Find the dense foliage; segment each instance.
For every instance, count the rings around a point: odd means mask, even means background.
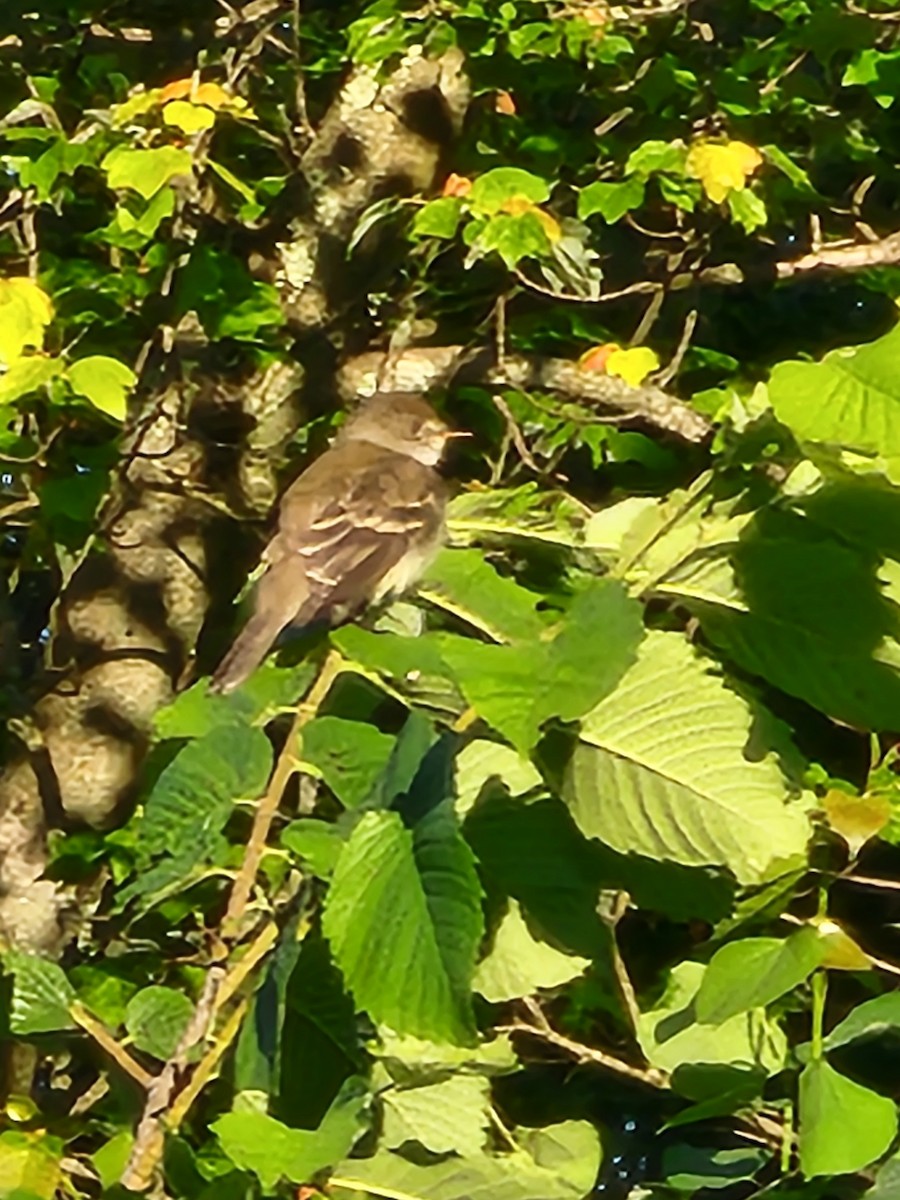
[[[26,1200],[148,1191],[181,1200],[327,1194],[439,1200],[563,1200],[601,1193],[892,1197],[897,1187],[897,890],[900,886],[900,229],[900,20],[887,0],[421,0],[234,0],[4,0],[0,17],[0,475],[3,764],[0,774],[0,913],[4,1074],[0,1194]],[[324,447],[350,405],[379,385],[428,392],[451,423],[475,435],[454,448],[448,541],[416,593],[341,629],[293,637],[234,695],[210,695],[207,678],[233,635],[278,492]]]

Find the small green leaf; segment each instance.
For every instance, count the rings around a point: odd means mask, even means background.
[[[767,225],[768,215],[764,200],[748,188],[733,190],[728,193],[727,202],[731,216],[748,234]]]
[[[459,226],[462,211],[460,199],[449,196],[432,200],[417,211],[412,224],[412,236],[417,237],[436,237],[444,239],[453,239]]]
[[[395,739],[367,723],[329,716],[315,718],[305,726],[302,736],[302,757],[320,770],[324,780],[345,807],[354,809],[367,798],[386,765],[394,747]]]
[[[607,223],[615,223],[628,212],[640,206],[644,198],[645,185],[642,178],[636,175],[620,183],[598,181],[584,188],[579,192],[577,209],[579,218],[583,220],[599,213]]]
[[[551,989],[568,982],[585,971],[590,964],[590,960],[563,953],[544,941],[539,941],[529,929],[517,904],[512,902],[497,931],[490,953],[478,966],[472,987],[490,1002],[495,1003],[530,996],[540,989]]]
[[[321,879],[330,879],[345,841],[336,825],[312,817],[298,819],[287,826],[281,834],[281,844],[301,859],[315,876]]]
[[[888,1034],[900,1038],[900,993],[892,992],[862,1002],[854,1007],[845,1018],[832,1029],[825,1040],[825,1049],[830,1050],[846,1045],[858,1039],[879,1037]]]
[[[140,991],[129,1001],[125,1016],[125,1025],[129,1035],[137,1048],[164,1061],[172,1057],[193,1014],[194,1006],[185,994],[170,988],[159,986],[150,986]]]
[[[522,169],[513,167],[501,167],[489,171],[474,179],[469,199],[473,208],[489,215],[499,213],[505,203],[516,197],[524,197],[537,205],[549,199],[550,188],[546,181]]]
[[[131,188],[148,199],[172,179],[180,175],[191,175],[193,167],[193,158],[188,150],[171,146],[165,146],[152,149],[134,149],[121,145],[109,152],[101,162],[101,166],[107,173],[107,181],[110,189]]]
[[[422,1086],[388,1089],[384,1095],[383,1139],[388,1148],[398,1148],[408,1141],[416,1141],[435,1154],[477,1154],[483,1147],[489,1125],[490,1086],[488,1080],[475,1076],[458,1074],[434,1083]]]
[[[70,1004],[76,999],[75,991],[59,964],[43,958],[18,951],[9,951],[3,957],[4,969],[13,975],[13,988],[9,1020],[12,1033],[26,1036],[74,1028],[75,1024],[69,1013]]]
[[[898,1132],[897,1110],[894,1102],[856,1083],[835,1071],[826,1061],[810,1062],[801,1073],[799,1084],[799,1153],[801,1170],[806,1177],[848,1174],[865,1168],[885,1152]]]
[[[309,1182],[318,1172],[336,1163],[349,1152],[365,1125],[365,1112],[368,1101],[364,1085],[357,1079],[350,1079],[344,1085],[316,1130],[292,1129],[264,1113],[245,1111],[226,1114],[211,1125],[226,1155],[241,1169],[253,1171],[267,1191],[272,1191],[282,1178],[297,1184]]]
[[[806,927],[784,939],[768,938],[749,938],[730,943],[716,952],[709,964],[695,1002],[697,1018],[700,1023],[718,1025],[738,1013],[764,1007],[802,982],[821,964],[824,954],[823,941],[814,929]]]
[[[115,359],[104,356],[93,356],[76,361],[67,368],[66,376],[74,392],[88,399],[96,408],[117,420],[124,420],[127,410],[126,400],[128,392],[134,385],[137,378],[131,368]]]

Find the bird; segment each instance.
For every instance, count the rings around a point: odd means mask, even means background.
[[[240,686],[261,663],[283,630],[322,622],[332,627],[357,616],[369,605],[407,590],[418,580],[443,541],[446,486],[437,469],[450,439],[462,435],[450,429],[422,395],[380,391],[366,400],[347,420],[330,446],[286,491],[280,503],[276,532],[264,550],[254,612],[213,674],[209,691],[225,695]]]

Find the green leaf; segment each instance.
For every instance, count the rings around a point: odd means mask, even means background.
[[[272,748],[261,729],[238,725],[216,726],[203,737],[189,743],[161,773],[148,799],[140,829],[140,850],[146,856],[166,851],[174,855],[188,847],[195,847],[201,855],[210,835],[222,829],[237,799],[255,799],[264,789],[272,766]]]
[[[491,646],[447,634],[438,638],[443,658],[456,676],[464,695],[473,708],[521,751],[527,751],[536,743],[542,723],[553,717],[572,722],[585,714],[598,700],[612,690],[633,661],[643,633],[641,609],[616,580],[595,581],[575,598],[552,640],[507,646]],[[535,677],[544,681],[540,689],[534,689]]]
[[[232,1112],[212,1123],[211,1128],[218,1138],[225,1153],[239,1169],[253,1171],[267,1191],[273,1190],[282,1178],[297,1184],[309,1183],[318,1172],[334,1164],[346,1155],[364,1128],[368,1100],[362,1080],[350,1079],[344,1086],[315,1131],[292,1129],[264,1113],[250,1111]]]
[[[125,1016],[125,1024],[129,1035],[137,1048],[164,1061],[172,1057],[185,1030],[194,1012],[194,1007],[188,997],[175,989],[159,986],[151,986],[141,990],[129,1001]]]
[[[550,188],[546,181],[522,169],[513,167],[499,167],[491,170],[479,176],[474,180],[469,200],[473,208],[487,214],[498,214],[505,203],[517,197],[523,197],[536,204],[541,204],[550,197]]]
[[[488,1081],[477,1076],[459,1074],[438,1082],[417,1087],[393,1088],[384,1092],[383,1143],[394,1150],[408,1141],[416,1141],[435,1154],[455,1153],[462,1155],[477,1155],[484,1146],[489,1125],[490,1086]]]
[[[706,969],[699,963],[684,962],[672,970],[663,996],[652,1008],[640,1014],[637,1025],[637,1037],[646,1058],[652,1065],[671,1072],[687,1064],[753,1064],[773,1075],[784,1067],[787,1051],[786,1040],[778,1024],[769,1020],[762,1008],[737,1014],[715,1026],[701,1024],[696,1020],[695,1003]]]
[[[396,740],[392,736],[382,733],[370,724],[330,716],[316,717],[304,727],[302,737],[302,757],[320,770],[324,780],[345,807],[354,809],[368,797],[390,758]]]
[[[436,237],[444,239],[451,239],[455,237],[462,214],[461,202],[457,197],[446,196],[430,201],[417,211],[414,218],[411,232],[414,237]]]
[[[89,1157],[105,1190],[111,1189],[119,1183],[129,1160],[134,1143],[134,1136],[130,1130],[124,1130],[115,1135]]]
[[[746,233],[752,233],[757,229],[765,226],[768,222],[768,214],[764,200],[748,188],[733,190],[728,193],[727,202],[730,214],[733,220],[744,228]]]
[[[0,1195],[11,1200],[52,1200],[58,1194],[57,1189],[62,1183],[62,1170],[63,1144],[59,1138],[49,1136],[40,1130],[33,1132],[8,1130],[0,1134]]]
[[[3,955],[3,968],[14,977],[9,1019],[10,1029],[14,1034],[26,1036],[75,1028],[75,1024],[69,1013],[70,1006],[76,997],[75,991],[59,964],[43,958],[11,949]]]
[[[728,689],[680,634],[655,632],[646,636],[637,660],[613,692],[586,717],[564,783],[564,795],[579,826],[588,837],[598,837],[618,851],[694,865],[726,865],[743,884],[761,880],[777,862],[803,855],[810,832],[808,819],[798,807],[789,803],[789,785],[773,755],[748,754],[755,714],[743,699]]]
[[[900,993],[894,992],[872,998],[856,1005],[844,1019],[830,1031],[825,1040],[825,1049],[831,1050],[848,1044],[859,1039],[879,1037],[889,1033],[895,1037],[900,1036]]]
[[[769,397],[777,417],[801,440],[832,444],[863,453],[893,456],[900,454],[900,328],[899,324],[883,337],[864,345],[833,350],[818,363],[784,362],[774,367],[769,383]]]
[[[615,223],[628,212],[640,206],[644,201],[645,184],[640,176],[636,175],[620,183],[596,181],[579,191],[577,210],[578,216],[582,221],[599,213],[607,223]]]
[[[628,175],[633,173],[645,176],[662,171],[674,172],[678,174],[683,173],[687,149],[682,145],[659,141],[647,141],[632,151],[626,162],[625,170]]]
[[[772,1154],[757,1148],[741,1148],[716,1150],[686,1145],[669,1146],[663,1152],[660,1170],[660,1176],[667,1188],[692,1195],[705,1188],[719,1189],[729,1187],[742,1180],[750,1179],[771,1160]]]
[[[341,854],[325,905],[322,923],[337,962],[359,1006],[401,1033],[467,1045],[475,1034],[470,1005],[470,986],[482,931],[481,894],[472,856],[459,834],[451,807],[445,802],[419,821],[412,831],[405,828],[397,812],[365,813]]]
[[[529,929],[517,904],[512,902],[497,931],[490,953],[478,966],[472,987],[490,1002],[495,1003],[532,995],[540,989],[551,989],[568,982],[585,971],[590,964],[590,960],[562,953],[546,942],[536,939]]]
[[[482,1154],[451,1158],[424,1166],[411,1162],[397,1154],[383,1151],[368,1159],[355,1159],[341,1163],[330,1183],[330,1188],[393,1196],[426,1197],[430,1200],[582,1200],[596,1179],[601,1159],[601,1149],[597,1132],[585,1122],[566,1122],[531,1134],[548,1165],[543,1167],[525,1148],[501,1155]],[[552,1151],[548,1141],[557,1129],[565,1130]],[[577,1144],[565,1127],[579,1125]],[[567,1144],[571,1148],[568,1156],[564,1156],[563,1149]]]
[[[528,211],[515,215],[500,213],[489,218],[472,244],[476,257],[495,250],[507,267],[512,269],[524,258],[539,258],[549,254],[552,246],[544,226],[535,212]]]
[[[700,1023],[718,1025],[738,1013],[764,1007],[801,983],[821,964],[824,956],[824,942],[813,928],[800,929],[785,939],[767,938],[749,938],[727,944],[715,953],[707,968],[695,1002],[697,1018]]]
[[[281,834],[281,844],[287,849],[298,856],[316,877],[329,880],[334,870],[345,840],[336,825],[311,817],[297,820],[290,823]]]
[[[106,171],[108,184],[111,189],[131,188],[148,200],[161,188],[178,175],[191,175],[193,167],[193,158],[188,150],[170,146],[164,146],[153,149],[134,149],[121,145],[109,152],[101,162],[102,169]]]
[[[126,364],[105,356],[91,356],[71,364],[66,371],[66,376],[74,392],[88,399],[96,408],[117,420],[124,420],[127,410],[127,394],[137,381],[136,375]]]
[[[839,1074],[825,1060],[810,1062],[801,1073],[799,1083],[799,1153],[801,1170],[806,1177],[847,1174],[863,1169],[883,1154],[896,1136],[898,1126],[896,1106],[893,1102]]]
[[[445,550],[438,555],[425,574],[419,586],[419,592],[426,599],[467,622],[496,641],[502,642],[520,639],[537,639],[546,628],[546,624],[537,613],[537,606],[543,597],[518,585],[514,579],[499,574],[485,558],[482,551],[474,549]]]
[[[733,566],[721,558],[716,585],[694,600],[686,595],[686,602],[699,618],[705,635],[743,669],[762,678],[833,717],[854,726],[878,730],[892,727],[900,698],[900,620],[896,607],[885,598],[875,556],[824,534],[812,524],[793,514],[762,512],[747,526],[730,556]]]
[[[10,403],[39,389],[59,375],[63,369],[61,362],[57,359],[40,356],[30,356],[17,359],[4,374],[0,375],[0,403]]]

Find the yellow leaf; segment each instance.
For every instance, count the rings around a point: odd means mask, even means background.
[[[698,142],[693,145],[687,154],[686,167],[689,173],[699,179],[709,198],[717,204],[725,200],[729,192],[743,190],[749,177],[762,163],[762,157],[754,147],[738,141],[731,141],[723,143]]]
[[[607,374],[620,377],[632,387],[639,387],[649,374],[659,368],[660,362],[655,352],[648,347],[635,347],[627,349],[618,349],[611,353],[606,361]]]
[[[230,106],[234,102],[231,96],[218,84],[214,82],[206,82],[199,84],[192,97],[194,103],[206,105],[214,110]]]
[[[887,797],[876,794],[868,794],[861,797],[851,795],[840,790],[832,789],[825,796],[822,804],[829,826],[847,842],[853,857],[857,856],[863,845],[883,829],[891,817],[891,805]]]
[[[7,279],[0,279],[0,359],[7,368],[20,357],[26,347],[40,348],[43,344],[45,329],[52,319],[53,309],[49,296],[33,281],[23,276]]]
[[[848,970],[853,971],[870,969],[872,964],[871,959],[866,953],[844,930],[839,924],[827,917],[813,922],[825,946],[825,951],[821,966],[834,970]]]
[[[174,100],[165,105],[162,112],[163,121],[167,124],[175,127],[187,134],[192,134],[212,127],[215,122],[215,115],[211,109],[202,105],[196,105],[184,100]]]

